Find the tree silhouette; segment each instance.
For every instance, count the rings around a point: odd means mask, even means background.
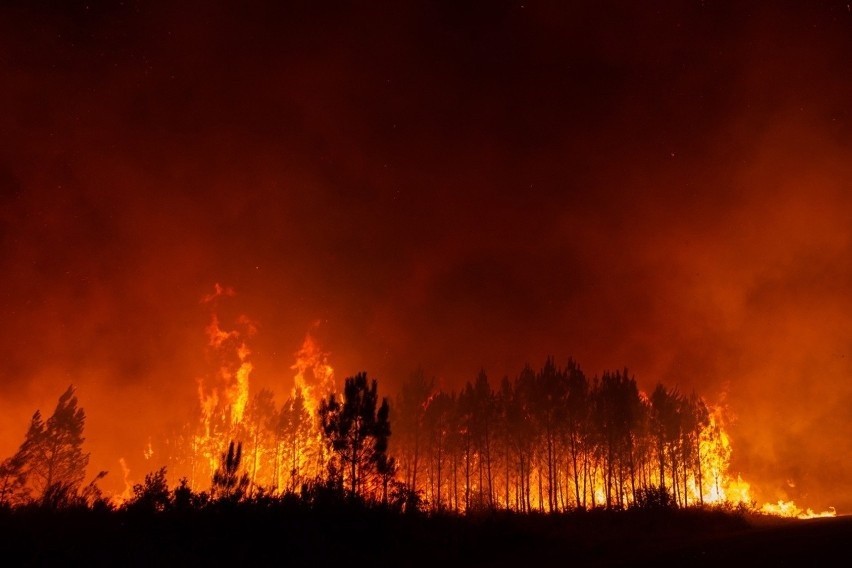
[[[442,494],[442,486],[445,482],[444,476],[445,470],[444,466],[448,450],[450,434],[452,409],[455,401],[451,395],[440,390],[428,402],[424,416],[424,427],[429,457],[428,462],[430,496],[434,507],[439,510],[443,509],[445,498]]]
[[[634,434],[637,430],[636,426],[639,422],[641,410],[641,402],[635,380],[630,377],[625,368],[622,372],[605,372],[597,387],[595,399],[598,436],[603,446],[605,490],[606,503],[607,507],[622,507],[626,501],[624,493],[629,478],[631,494],[635,494]]]
[[[293,396],[286,401],[278,414],[278,419],[275,430],[276,441],[274,477],[276,486],[279,486],[280,471],[284,466],[288,467],[289,474],[288,491],[294,492],[301,482],[302,478],[302,469],[308,453],[309,439],[312,429],[311,416],[305,405],[305,400],[302,390],[297,388]]]
[[[398,468],[396,458],[388,456],[388,443],[391,432],[389,416],[390,408],[386,401],[384,401],[377,412],[374,434],[373,451],[371,458],[381,485],[381,499],[383,504],[386,504],[388,499],[388,488],[389,484],[395,475]]]
[[[246,495],[250,482],[248,473],[240,473],[240,469],[242,457],[242,444],[231,441],[227,452],[222,452],[220,464],[213,475],[211,494],[212,499],[219,501],[231,501],[236,502],[242,500]]]
[[[82,408],[78,408],[74,387],[70,386],[60,397],[53,413],[47,421],[43,421],[40,411],[34,413],[24,441],[13,459],[20,463],[26,486],[36,499],[42,499],[45,504],[58,504],[65,498],[76,493],[85,476],[85,471],[89,461],[89,454],[82,451],[85,414]]]
[[[26,477],[22,456],[16,454],[15,456],[5,459],[0,465],[0,507],[4,507],[13,506],[25,502],[27,496]]]
[[[250,491],[253,495],[254,490],[258,487],[259,469],[264,461],[265,455],[273,444],[272,440],[275,434],[276,423],[279,416],[274,404],[274,395],[271,390],[264,388],[251,397],[246,407],[243,419],[239,429],[240,435],[250,443],[247,472],[250,477]],[[270,471],[270,477],[274,486],[277,480],[273,479]]]
[[[667,490],[678,507],[700,502],[706,486],[720,481],[708,462],[721,457],[719,429],[712,426],[706,402],[695,394],[687,398],[660,385],[650,396],[641,391],[627,369],[608,371],[590,381],[573,358],[562,368],[550,356],[537,372],[528,363],[513,380],[505,376],[494,393],[483,370],[458,392],[435,391],[428,398],[417,438],[409,434],[413,424],[409,416],[399,413],[405,434],[396,438],[392,448],[401,456],[406,479],[411,479],[412,456],[421,452],[424,493],[432,508],[471,511],[483,506],[499,506],[524,512],[535,509],[553,511],[602,506],[624,509],[636,501],[639,490],[652,487]]]
[[[514,393],[512,384],[508,376],[504,376],[500,384],[500,389],[496,396],[496,426],[498,430],[501,447],[504,484],[503,506],[507,510],[511,508],[510,496],[511,492],[511,474],[510,469],[512,464],[511,455],[513,445],[512,440],[513,432],[511,426],[514,408]]]
[[[651,426],[657,449],[657,457],[659,469],[659,486],[661,490],[666,488],[665,476],[668,448],[673,436],[672,430],[676,428],[676,393],[668,390],[659,382],[653,392],[650,399],[651,407]]]
[[[463,454],[464,474],[464,506],[466,510],[471,509],[471,486],[472,466],[474,458],[473,436],[475,413],[475,398],[473,386],[469,381],[459,394],[456,407],[458,422],[458,434]]]
[[[376,380],[368,381],[367,374],[362,372],[345,380],[342,402],[334,393],[321,401],[319,412],[324,436],[342,465],[339,474],[348,477],[349,496],[354,497],[364,490],[369,476],[376,472],[376,466],[384,458],[380,457],[386,452],[386,443],[376,442],[390,435],[390,428],[388,419],[389,411],[388,399],[383,399],[377,415],[378,394]]]
[[[133,486],[133,497],[125,503],[124,507],[128,509],[149,512],[163,511],[169,507],[171,499],[171,495],[166,478],[166,468],[165,466],[156,471],[146,474],[144,482]]]
[[[485,369],[480,369],[473,387],[473,396],[474,418],[472,423],[473,431],[473,436],[477,450],[478,480],[478,501],[481,506],[486,506],[490,508],[494,506],[494,494],[491,450],[493,442],[494,421],[496,412],[496,398],[490,386]]]
[[[690,411],[690,421],[691,427],[689,431],[689,441],[694,445],[695,449],[694,454],[690,451],[693,457],[692,462],[694,464],[698,483],[700,504],[704,505],[704,472],[702,468],[702,450],[701,446],[702,442],[701,435],[710,423],[710,412],[705,401],[694,392],[693,392],[689,399]]]
[[[421,465],[424,423],[426,408],[433,390],[434,379],[427,379],[422,368],[418,368],[402,385],[394,406],[395,439],[399,441],[397,449],[403,464],[405,482],[416,494],[418,487],[418,475]]]
[[[533,391],[535,415],[540,429],[542,453],[546,460],[547,494],[548,509],[552,512],[556,504],[556,493],[558,462],[557,436],[565,408],[565,402],[567,386],[564,373],[556,366],[553,357],[548,357],[542,369],[536,374]]]
[[[535,393],[536,373],[530,365],[526,364],[515,381],[514,395],[514,403],[511,416],[513,423],[512,429],[515,433],[515,443],[518,462],[516,491],[519,497],[519,509],[527,513],[532,509],[531,492],[531,475],[538,435],[538,421],[536,417]]]
[[[577,507],[585,507],[585,486],[581,492],[581,478],[585,483],[585,477],[583,473],[587,468],[588,423],[590,387],[587,378],[579,366],[574,360],[570,359],[566,368],[566,394],[563,433],[565,437],[568,454],[568,470],[570,470],[574,489],[574,499]]]

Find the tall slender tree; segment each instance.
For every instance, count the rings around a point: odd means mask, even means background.
[[[567,391],[564,412],[563,432],[566,439],[566,444],[568,451],[569,468],[574,489],[575,507],[585,507],[586,492],[584,486],[581,492],[581,481],[588,457],[588,437],[590,404],[589,399],[590,386],[588,380],[578,364],[570,358],[565,371],[567,383],[566,387]]]
[[[242,457],[242,442],[235,443],[232,439],[229,444],[227,452],[222,452],[219,466],[213,475],[212,482],[211,496],[215,499],[221,501],[240,501],[245,497],[250,483],[249,473],[240,473]]]
[[[421,468],[424,420],[427,406],[430,397],[433,393],[434,379],[427,379],[422,368],[418,368],[403,384],[394,406],[395,438],[400,442],[395,446],[402,461],[405,482],[414,493],[418,491],[418,474]]]
[[[275,406],[274,395],[271,390],[264,388],[251,397],[246,407],[243,419],[237,431],[241,439],[247,440],[250,452],[246,470],[250,477],[250,493],[253,493],[258,486],[263,472],[259,470],[262,464],[266,462],[265,458],[272,443],[278,413]],[[274,487],[277,481],[269,471],[267,477],[270,481],[270,485]]]
[[[70,496],[76,493],[84,479],[89,461],[89,453],[83,452],[85,417],[85,411],[79,407],[73,384],[60,397],[53,413],[45,422],[39,410],[34,413],[24,440],[14,458],[20,464],[26,487],[35,499],[41,499],[49,494],[54,497],[60,493],[66,496]]]
[[[285,403],[279,412],[276,426],[275,475],[276,485],[280,485],[281,469],[287,466],[289,474],[288,478],[287,491],[294,491],[302,482],[302,472],[304,464],[308,461],[308,450],[310,437],[312,429],[312,418],[306,406],[302,390],[298,387],[292,396]]]
[[[379,454],[386,452],[386,444],[376,444],[376,438],[389,434],[389,423],[382,424],[381,416],[386,423],[389,412],[389,405],[387,399],[383,399],[377,413],[378,389],[376,380],[369,381],[366,374],[362,372],[345,380],[342,401],[333,393],[321,401],[319,411],[323,432],[330,445],[333,452],[340,461],[341,473],[348,478],[349,493],[352,497],[364,493],[369,476],[375,473],[376,465],[380,460]],[[387,427],[387,434],[382,432]]]
[[[445,464],[452,441],[453,435],[451,431],[453,421],[452,417],[455,401],[452,395],[443,391],[438,391],[428,402],[424,418],[424,426],[428,457],[428,494],[434,508],[439,511],[444,509],[444,501],[450,501],[448,492],[442,492],[442,487],[446,482],[446,471]]]

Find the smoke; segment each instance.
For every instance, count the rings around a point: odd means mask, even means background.
[[[116,492],[124,489],[119,457],[140,480],[151,463],[141,460],[148,437],[188,419],[203,366],[209,313],[199,301],[218,282],[235,292],[221,303],[223,326],[244,314],[258,325],[252,340],[252,384],[290,393],[295,355],[310,328],[340,377],[366,370],[390,393],[417,366],[456,389],[484,367],[493,383],[547,357],[575,358],[589,375],[627,366],[648,392],[657,382],[727,401],[734,416],[734,464],[765,501],[790,496],[803,506],[852,508],[840,479],[851,479],[849,420],[852,257],[850,249],[850,81],[843,73],[852,50],[848,9],[830,2],[757,8],[704,1],[664,7],[536,4],[473,9],[430,3],[327,11],[261,2],[193,10],[165,5],[111,7],[71,3],[62,8],[15,2],[3,8],[0,131],[0,310],[4,317],[0,345],[0,423],[4,456],[15,450],[35,409],[49,410],[69,383],[77,384],[95,468],[111,470]]]

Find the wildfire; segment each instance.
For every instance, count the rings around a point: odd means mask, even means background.
[[[836,517],[836,510],[831,506],[828,511],[816,512],[809,508],[805,510],[798,507],[794,502],[780,500],[776,503],[768,503],[763,505],[760,510],[764,513],[786,517],[793,517],[801,519],[806,519],[830,517]]]
[[[213,292],[204,296],[200,302],[212,308],[208,325],[205,329],[211,371],[205,376],[197,379],[198,422],[167,442],[171,448],[169,470],[185,477],[192,488],[199,491],[208,489],[212,474],[218,468],[223,449],[232,441],[242,442],[245,469],[250,476],[252,490],[261,487],[273,492],[297,489],[301,483],[321,475],[325,465],[325,450],[320,432],[317,414],[320,400],[334,390],[334,370],[329,361],[329,357],[309,331],[294,356],[291,396],[279,406],[268,389],[252,389],[251,379],[253,368],[249,343],[257,330],[255,323],[245,315],[239,316],[231,326],[225,326],[216,310],[219,301],[236,295],[233,289],[216,284]],[[145,450],[146,458],[154,453],[151,445]]]
[[[247,359],[251,353],[243,338],[254,334],[256,328],[247,318],[241,317],[237,322],[244,327],[244,332],[237,329],[226,331],[221,329],[218,317],[214,312],[206,329],[213,357],[220,362],[210,393],[205,393],[203,381],[199,382],[199,394],[201,406],[206,415],[205,419],[209,422],[213,412],[219,411],[226,412],[232,425],[240,423],[249,397],[249,377],[253,369],[252,363]]]
[[[720,404],[710,413],[710,420],[701,435],[702,444],[705,449],[702,458],[702,462],[710,473],[713,483],[709,492],[704,494],[704,503],[727,503],[738,505],[754,506],[755,503],[751,496],[751,485],[742,479],[741,474],[734,477],[729,474],[730,459],[732,451],[729,438],[724,426],[724,407]],[[764,503],[758,510],[762,513],[785,517],[804,519],[837,516],[833,507],[821,512],[815,512],[811,509],[803,510],[792,501],[777,500],[777,503]]]
[[[637,487],[664,488],[678,506],[728,504],[786,517],[809,518],[836,515],[833,509],[818,513],[784,500],[756,507],[749,483],[730,471],[732,451],[725,405],[710,406],[702,399],[670,392],[670,409],[681,421],[675,430],[663,430],[663,414],[651,418],[658,421],[652,430],[631,434],[618,443],[633,449],[626,453],[622,446],[612,446],[628,463],[601,452],[600,441],[592,431],[577,430],[530,443],[521,438],[536,421],[521,389],[515,395],[523,406],[506,410],[503,434],[485,431],[484,446],[472,436],[483,436],[483,425],[470,413],[498,394],[464,403],[462,396],[431,390],[416,405],[425,420],[416,426],[417,430],[433,429],[423,433],[423,451],[437,452],[421,459],[425,462],[423,496],[434,507],[460,510],[495,504],[524,511],[608,505],[629,506],[638,499]],[[193,490],[206,490],[230,441],[243,443],[243,466],[250,479],[250,492],[260,487],[274,494],[297,490],[304,483],[319,479],[327,473],[328,450],[321,433],[318,412],[320,402],[335,390],[335,375],[329,356],[309,330],[294,357],[291,395],[279,405],[269,389],[252,390],[249,341],[257,330],[251,319],[241,315],[231,327],[225,327],[214,309],[205,330],[211,371],[197,383],[199,416],[197,424],[169,442],[172,462],[169,471],[183,471]],[[220,299],[234,296],[234,290],[218,285],[201,301],[214,307]],[[638,405],[652,409],[655,402],[643,392],[638,394]],[[502,455],[489,448],[502,436]],[[145,450],[146,460],[154,454],[150,442]],[[398,470],[396,482],[402,483],[407,474]],[[472,390],[463,396],[477,396]],[[400,458],[409,464],[411,456]]]
[[[124,485],[124,490],[117,499],[120,503],[130,498],[133,494],[133,488],[130,479],[130,468],[126,465],[126,461],[123,457],[118,459],[122,472],[122,477]]]
[[[312,416],[316,415],[320,400],[334,390],[334,369],[328,362],[328,354],[322,351],[313,336],[308,333],[296,355],[296,362],[290,367],[297,372],[294,378],[295,385],[293,392],[300,390],[305,398],[305,404]]]

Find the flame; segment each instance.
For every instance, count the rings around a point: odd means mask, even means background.
[[[238,316],[233,329],[224,329],[215,310],[217,300],[235,296],[234,290],[216,283],[213,292],[203,297],[201,303],[213,305],[209,323],[205,328],[207,336],[208,357],[213,367],[209,376],[196,379],[197,394],[200,414],[198,430],[191,438],[183,460],[189,462],[190,472],[188,476],[191,485],[202,480],[208,480],[218,466],[219,455],[231,440],[239,439],[239,431],[249,399],[250,381],[253,365],[249,358],[252,353],[246,341],[256,333],[256,324],[246,316]]]
[[[325,469],[326,451],[321,434],[318,416],[320,400],[334,390],[334,371],[328,355],[309,331],[294,357],[291,396],[280,405],[276,404],[271,391],[265,389],[253,390],[251,382],[253,367],[249,342],[258,330],[255,322],[244,315],[238,317],[231,327],[224,326],[215,308],[221,300],[235,296],[234,289],[216,284],[213,292],[204,296],[201,303],[212,307],[209,322],[205,327],[207,354],[212,367],[207,376],[196,378],[198,409],[197,422],[165,442],[170,449],[170,472],[186,479],[194,490],[208,490],[213,472],[218,468],[222,451],[232,440],[243,443],[243,467],[251,477],[252,488],[263,487],[272,491],[296,490],[303,482],[321,475]],[[155,451],[150,442],[144,453],[147,460]]]
[[[300,432],[295,422],[291,424],[293,428],[290,438],[290,447],[287,451],[291,466],[288,486],[293,490],[301,479],[314,478],[322,475],[327,457],[319,419],[320,401],[334,391],[334,370],[329,361],[330,354],[321,349],[316,339],[309,331],[295,355],[295,362],[291,367],[296,373],[293,379],[294,385],[291,396],[287,403],[291,411],[291,420],[298,421],[296,414],[299,404],[303,404],[307,417]]]
[[[249,394],[249,377],[254,366],[246,359],[251,352],[243,343],[236,351],[240,361],[240,365],[236,374],[236,378],[233,390],[232,403],[232,413],[231,417],[232,423],[236,424],[242,421]]]
[[[734,478],[728,473],[732,451],[729,437],[726,431],[724,407],[720,405],[714,408],[710,415],[710,421],[702,433],[701,438],[707,449],[703,462],[712,474],[715,482],[710,493],[704,496],[705,502],[712,503],[729,503],[735,505],[755,506],[755,503],[751,496],[751,485],[742,479],[740,473]],[[777,500],[777,503],[766,503],[757,509],[763,513],[786,517],[794,517],[802,519],[821,517],[833,517],[837,514],[833,507],[818,513],[811,509],[803,510],[792,501]],[[795,487],[795,480],[787,480],[788,486]]]
[[[708,424],[703,428],[699,438],[699,457],[703,472],[707,472],[707,478],[709,482],[709,488],[703,495],[693,494],[694,497],[702,498],[705,503],[712,503],[730,502],[734,504],[748,503],[748,497],[749,485],[743,481],[739,475],[734,479],[728,474],[732,452],[730,440],[725,427],[725,409],[721,404],[710,409]]]
[[[552,459],[552,455],[568,453],[566,444],[560,449],[524,446],[514,447],[512,471],[496,472],[493,487],[483,481],[482,472],[492,467],[480,449],[469,448],[463,457],[446,455],[425,466],[430,471],[426,497],[435,506],[461,510],[498,503],[520,510],[545,510],[567,506],[592,507],[605,505],[628,506],[636,499],[635,474],[641,487],[665,487],[679,506],[724,504],[743,505],[767,514],[801,518],[835,516],[834,508],[818,513],[783,500],[757,508],[752,498],[751,485],[731,469],[732,444],[728,431],[730,416],[724,403],[707,407],[706,421],[697,435],[686,430],[666,443],[671,446],[646,448],[637,472],[612,474],[613,463],[581,439],[575,440],[579,449],[574,463]],[[301,483],[325,475],[328,457],[319,422],[318,409],[322,400],[335,390],[335,374],[328,354],[309,330],[294,356],[291,396],[278,406],[270,390],[251,391],[252,351],[248,344],[258,327],[246,315],[237,318],[232,328],[225,328],[214,309],[205,330],[211,371],[207,377],[197,379],[198,423],[170,442],[172,459],[190,471],[186,478],[194,490],[207,490],[224,448],[233,440],[243,442],[244,469],[250,476],[252,488],[263,487],[273,492],[296,491]],[[440,427],[441,444],[455,436],[456,452],[471,430],[463,424],[454,432],[445,424]],[[221,299],[235,296],[233,289],[217,285],[201,302],[213,306]],[[433,404],[441,404],[442,398],[436,390],[422,403],[427,414]],[[143,454],[149,460],[155,452],[150,441]],[[431,483],[435,467],[443,469],[436,483]],[[645,393],[639,393],[644,404],[649,400]],[[122,460],[126,480],[130,473]],[[132,490],[127,479],[125,495]],[[665,465],[662,474],[655,463]],[[569,442],[552,440],[556,444]]]
[[[300,348],[296,354],[296,362],[290,367],[297,372],[294,378],[294,395],[297,389],[303,393],[306,405],[312,416],[316,416],[320,400],[334,390],[334,369],[328,362],[329,354],[322,351],[314,337],[308,331]]]
[[[122,471],[122,477],[124,485],[124,491],[115,499],[120,503],[130,499],[133,495],[133,487],[130,478],[130,469],[127,465],[125,460],[122,456],[118,461]]]
[[[787,517],[794,517],[800,519],[806,519],[832,517],[836,517],[836,510],[832,507],[825,511],[819,512],[815,512],[809,508],[805,510],[801,509],[792,501],[786,501],[780,500],[776,503],[766,503],[760,509],[761,512],[773,515]]]

